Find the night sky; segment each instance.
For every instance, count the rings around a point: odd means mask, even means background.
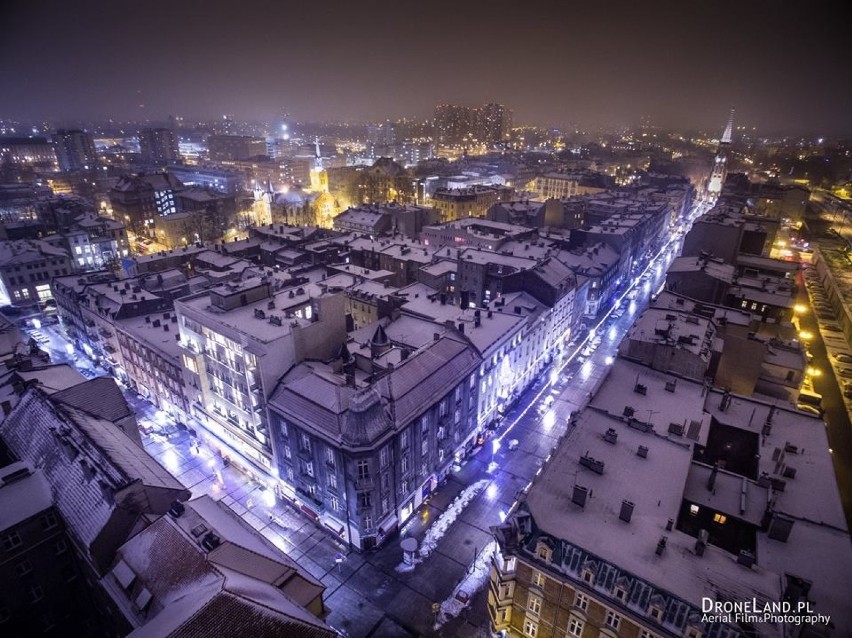
[[[297,119],[361,121],[430,116],[436,103],[504,102],[515,110],[516,123],[593,126],[636,123],[643,114],[663,126],[722,128],[731,105],[737,107],[738,121],[765,132],[788,131],[828,135],[852,133],[852,54],[842,2],[770,2],[765,0],[649,2],[564,1],[558,2],[374,1],[370,0],[271,2],[201,0],[75,1],[6,0],[0,4],[0,117],[162,119],[169,114],[208,118],[227,113],[250,119],[274,118],[285,108]]]

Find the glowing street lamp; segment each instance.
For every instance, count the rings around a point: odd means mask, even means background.
[[[811,340],[814,336],[812,332],[805,330],[801,331],[800,331],[798,336],[801,340],[806,341]]]
[[[807,312],[808,311],[808,307],[806,305],[802,304],[795,304],[793,308],[794,312],[797,314],[803,314]]]

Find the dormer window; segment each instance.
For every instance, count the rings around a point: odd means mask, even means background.
[[[582,573],[582,581],[590,585],[594,584],[594,576],[593,572],[589,569],[584,569]]]
[[[552,550],[549,545],[541,541],[539,541],[536,548],[536,553],[537,557],[541,559],[546,561],[550,561],[552,554]]]

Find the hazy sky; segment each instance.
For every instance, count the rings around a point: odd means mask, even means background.
[[[161,119],[170,114],[207,117],[229,113],[248,118],[271,118],[287,108],[297,119],[369,120],[430,115],[437,102],[503,102],[515,110],[517,123],[594,125],[636,122],[642,114],[663,125],[722,128],[731,105],[737,108],[738,120],[766,131],[782,129],[831,135],[852,133],[852,52],[841,2],[740,0],[656,2],[591,0],[542,2],[365,0],[278,2],[200,0],[78,1],[5,0],[0,6],[0,117]]]

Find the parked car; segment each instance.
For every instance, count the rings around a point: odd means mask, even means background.
[[[838,362],[852,364],[852,355],[844,353],[839,353],[834,355],[834,357]]]
[[[822,417],[822,411],[816,407],[806,404],[799,403],[797,406],[797,410],[813,415],[813,416]]]
[[[848,383],[844,383],[843,386],[843,393],[845,398],[852,398],[852,384]]]
[[[838,371],[838,375],[844,378],[847,378],[852,379],[852,368],[840,368]]]
[[[841,328],[834,324],[825,324],[822,328],[830,332],[842,332]]]

